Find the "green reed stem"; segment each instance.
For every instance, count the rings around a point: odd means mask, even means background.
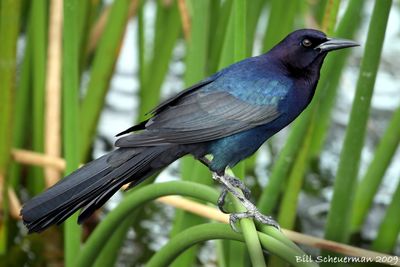
[[[47,39],[47,0],[38,0],[32,2],[30,20],[31,25],[29,28],[32,41],[32,47],[33,51],[32,56],[33,70],[32,68],[33,80],[33,123],[32,142],[33,150],[37,152],[43,152],[44,146],[44,118],[45,96],[46,61]],[[38,194],[43,190],[44,186],[43,172],[41,168],[34,167],[32,172],[33,176],[28,181],[30,191],[34,194]]]
[[[0,89],[0,98],[2,102],[0,106],[0,183],[2,203],[2,219],[0,222],[0,255],[4,255],[7,251],[9,246],[9,208],[8,193],[9,183],[7,174],[7,170],[10,159],[10,154],[13,125],[14,96],[16,77],[16,57],[17,39],[19,32],[20,21],[21,1],[9,0],[5,0],[1,2],[0,19],[0,79],[1,84]]]
[[[376,149],[375,155],[368,168],[365,175],[360,182],[357,188],[354,201],[354,209],[351,222],[353,231],[356,231],[360,229],[373,202],[374,197],[379,188],[379,186],[390,163],[396,151],[400,141],[400,106],[394,113],[384,134],[381,139],[381,140]]]
[[[130,0],[116,0],[113,4],[104,31],[97,48],[91,70],[90,79],[86,95],[82,103],[80,112],[81,116],[80,125],[82,139],[81,140],[81,159],[85,158],[91,146],[92,140],[96,130],[97,124],[109,85],[109,82],[114,69],[114,66],[118,57],[121,43],[124,35],[129,13]]]
[[[79,19],[78,14],[79,4],[79,0],[68,0],[64,2],[63,52],[63,128],[63,145],[64,157],[66,161],[66,166],[65,175],[71,173],[79,167],[81,148],[80,144],[79,109],[79,72],[80,68],[79,55],[79,32],[77,31]],[[77,218],[77,213],[67,220],[64,226],[65,266],[75,266],[75,261],[80,250],[82,230],[80,226],[76,224]]]
[[[393,196],[390,204],[387,209],[386,213],[379,227],[378,233],[376,238],[373,242],[371,248],[374,250],[386,253],[392,253],[396,246],[398,238],[400,231],[400,216],[398,216],[398,208],[400,204],[400,183],[399,183],[395,192]]]
[[[363,145],[371,98],[373,91],[384,39],[387,21],[392,1],[390,0],[375,2],[375,4],[369,28],[363,59],[361,65],[359,77],[357,84],[356,93],[350,117],[349,125],[346,134],[340,160],[334,187],[334,193],[330,211],[328,215],[325,237],[328,239],[340,242],[347,242],[349,237],[350,229],[350,218],[352,209],[353,199],[357,178],[360,156]]]

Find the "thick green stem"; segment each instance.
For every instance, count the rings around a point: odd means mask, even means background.
[[[400,183],[399,183],[395,192],[392,198],[392,200],[380,225],[378,233],[376,238],[372,244],[372,249],[378,251],[386,253],[392,253],[396,246],[400,230],[400,217],[398,214],[398,208],[400,204]]]
[[[130,0],[116,0],[113,4],[102,36],[96,52],[91,70],[90,80],[88,86],[87,92],[81,106],[81,117],[80,126],[82,139],[81,146],[81,159],[86,157],[91,145],[93,137],[95,133],[96,127],[109,85],[110,78],[113,72],[115,63],[119,53],[121,42],[124,35],[125,29],[128,19],[129,9],[131,2]]]
[[[79,167],[80,159],[80,148],[79,109],[79,32],[75,30],[78,28],[79,0],[65,0],[63,11],[64,15],[63,40],[63,120],[63,145],[64,157],[66,161],[66,167],[65,174],[69,174]],[[75,260],[80,250],[82,230],[80,226],[76,224],[77,214],[67,220],[64,226],[65,266],[75,266]]]
[[[29,33],[32,39],[32,47],[33,51],[32,56],[33,69],[32,67],[33,79],[33,117],[32,121],[34,125],[32,135],[33,140],[32,141],[33,150],[37,152],[43,152],[44,146],[44,117],[45,95],[46,62],[47,38],[47,0],[38,0],[32,2],[30,18],[31,25],[29,28]],[[36,194],[40,193],[43,190],[44,186],[43,172],[41,168],[35,167],[33,169],[33,174],[28,181],[31,193]]]
[[[347,242],[349,237],[350,229],[350,217],[353,205],[353,199],[357,177],[361,152],[363,145],[371,98],[373,92],[376,76],[378,69],[388,17],[392,1],[390,0],[384,0],[376,2],[371,20],[363,59],[361,65],[359,77],[357,84],[356,93],[344,142],[334,188],[334,193],[330,211],[328,217],[325,236],[328,239],[341,242]]]
[[[0,222],[0,255],[6,254],[8,245],[9,213],[8,191],[9,185],[7,175],[7,171],[10,155],[13,124],[12,126],[14,96],[16,75],[16,58],[17,38],[19,33],[21,4],[21,0],[6,0],[1,2],[0,19],[0,95],[1,102],[0,107],[0,185],[2,204],[2,218]]]
[[[365,175],[358,185],[354,201],[354,206],[351,223],[352,227],[352,231],[356,231],[360,229],[373,202],[374,197],[379,188],[379,186],[390,163],[397,149],[400,139],[400,106],[395,112],[377,148],[373,159],[369,166]]]

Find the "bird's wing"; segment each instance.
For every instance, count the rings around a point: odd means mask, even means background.
[[[192,93],[198,89],[201,88],[214,81],[224,72],[221,71],[199,82],[184,90],[172,97],[162,102],[149,112],[147,113],[153,115],[158,114],[167,108],[171,105],[172,105],[180,99],[185,96]]]
[[[145,130],[137,134],[132,134],[118,139],[116,143],[117,147],[145,146],[171,143],[186,144],[210,141],[227,136],[268,123],[278,118],[281,114],[278,110],[277,105],[279,96],[270,96],[262,105],[244,101],[225,91],[217,91],[211,92],[198,91],[182,96],[174,105],[166,107],[160,112],[156,113],[154,117],[148,120],[145,126]]]
[[[153,109],[145,115],[149,114],[156,115],[160,113],[171,105],[175,104],[178,101],[183,97],[187,95],[192,93],[198,89],[212,82],[220,76],[222,72],[217,72],[217,73],[203,80],[184,90],[172,97],[167,99],[166,100],[162,102]],[[116,135],[117,137],[128,133],[136,131],[145,129],[145,125],[150,120],[146,120],[125,130],[121,132]]]

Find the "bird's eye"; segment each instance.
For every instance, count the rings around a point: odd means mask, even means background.
[[[308,39],[303,39],[301,44],[305,47],[310,47],[312,44],[312,42]]]

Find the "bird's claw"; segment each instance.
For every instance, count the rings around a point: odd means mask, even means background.
[[[272,226],[276,228],[277,230],[281,231],[281,229],[279,225],[271,216],[267,216],[261,213],[256,209],[254,210],[241,213],[234,213],[230,214],[229,221],[231,228],[236,232],[240,232],[236,226],[237,221],[241,219],[248,218],[254,219],[255,220],[262,224]]]
[[[235,225],[237,221],[243,218],[251,218],[263,224],[272,226],[280,230],[279,224],[273,219],[269,216],[263,215],[249,199],[250,197],[250,192],[243,183],[243,182],[234,177],[226,175],[221,176],[215,173],[213,175],[213,179],[221,183],[223,187],[221,194],[218,199],[217,203],[220,210],[224,213],[228,214],[228,212],[224,209],[225,199],[228,192],[238,199],[247,211],[240,213],[234,213],[230,214],[229,221],[231,226],[234,231],[239,232]],[[238,192],[237,187],[242,191],[243,195]]]
[[[226,195],[227,195],[228,191],[226,188],[223,188],[221,193],[217,201],[217,205],[220,211],[226,214],[230,214],[229,213],[224,207]]]

